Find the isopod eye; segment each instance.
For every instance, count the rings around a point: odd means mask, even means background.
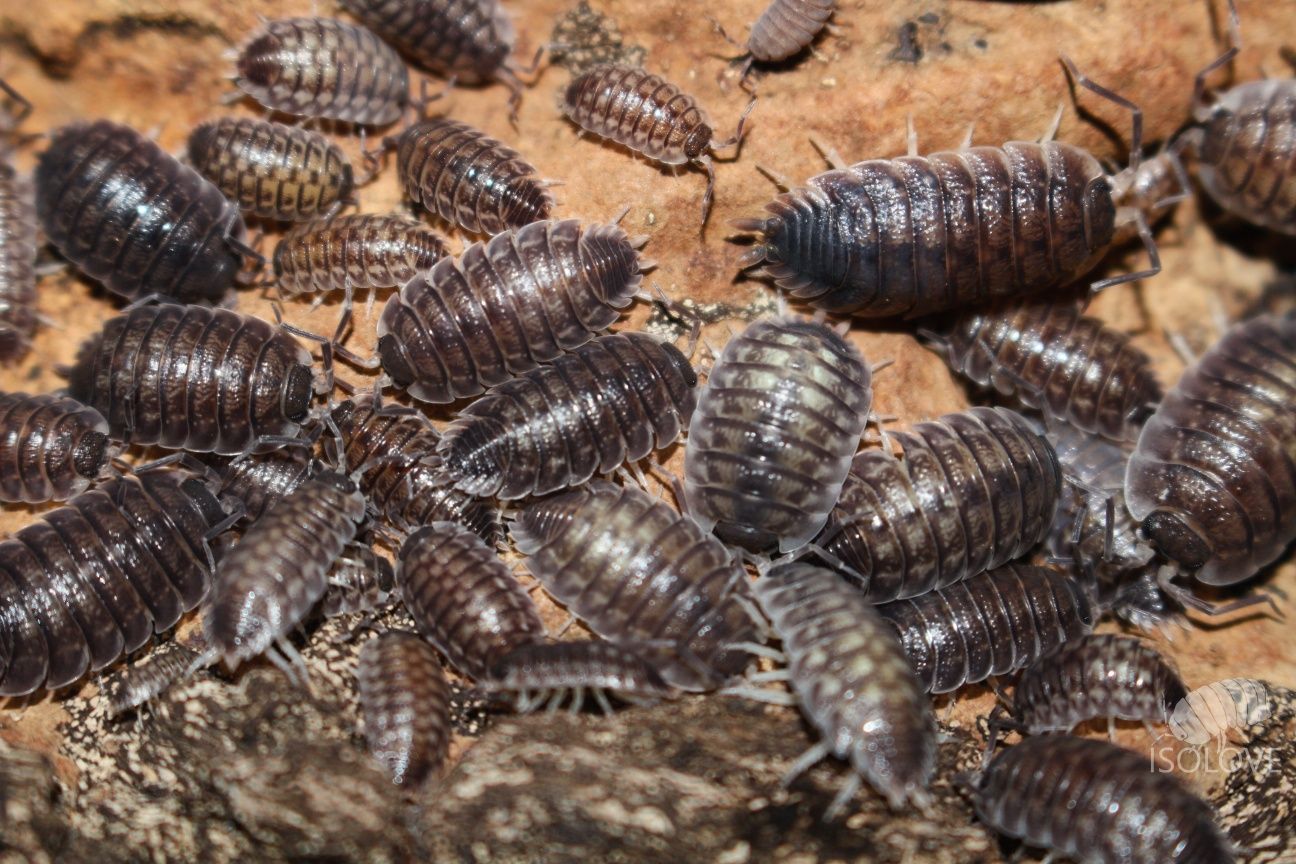
[[[283,406],[283,413],[286,418],[294,422],[299,422],[305,419],[308,415],[313,392],[313,377],[310,367],[302,365],[295,365],[289,370],[284,389]]]
[[[415,379],[415,375],[407,360],[401,347],[395,336],[390,333],[380,338],[377,348],[382,368],[398,387],[405,388],[412,384]]]
[[[1086,186],[1083,197],[1084,223],[1087,247],[1091,250],[1104,249],[1111,244],[1115,230],[1116,208],[1112,198],[1111,186],[1106,177],[1097,177]]]
[[[1149,514],[1142,522],[1142,530],[1160,551],[1187,569],[1196,570],[1204,566],[1212,557],[1212,550],[1208,541],[1180,515],[1163,509],[1158,509]]]
[[[678,370],[683,379],[689,387],[695,387],[698,382],[698,374],[686,356],[674,345],[670,343],[662,343],[661,348],[666,357]]]
[[[691,160],[696,160],[706,152],[711,142],[713,135],[712,129],[706,124],[700,124],[687,135],[682,146],[685,155]]]
[[[88,432],[77,442],[73,455],[73,464],[76,471],[80,476],[87,478],[93,478],[97,477],[108,460],[109,439],[101,432]]]

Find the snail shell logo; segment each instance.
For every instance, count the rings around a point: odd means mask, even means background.
[[[1194,690],[1177,703],[1169,719],[1170,729],[1176,737],[1194,746],[1200,746],[1216,738],[1222,738],[1229,729],[1242,729],[1264,721],[1270,717],[1272,709],[1265,684],[1254,679],[1234,678],[1216,682]]]

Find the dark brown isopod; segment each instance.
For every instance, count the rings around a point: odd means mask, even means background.
[[[397,143],[397,172],[409,198],[447,222],[471,233],[493,235],[548,218],[554,204],[545,184],[536,175],[536,170],[509,146],[462,122],[448,118],[434,118],[414,124],[402,132]]]
[[[211,579],[206,537],[227,518],[217,500],[198,479],[182,472],[149,471],[136,476],[114,478],[47,513],[0,545],[0,695],[22,695],[44,686],[52,690],[78,680],[86,671],[100,669],[145,644],[155,634],[171,628],[206,595]]]
[[[1279,556],[1296,534],[1296,381],[1296,318],[1264,315],[1234,327],[1185,372],[1144,427],[1126,470],[1125,497],[1131,514],[1156,548],[1207,584],[1222,585],[1242,581]]]
[[[435,429],[421,416],[389,408],[376,410],[370,403],[341,402],[331,413],[331,420],[341,436],[338,442],[326,437],[326,446],[337,446],[340,460],[348,472],[363,470],[359,481],[361,490],[373,510],[399,532],[408,532],[439,521],[457,522],[464,525],[492,548],[502,539],[498,509],[490,501],[473,498],[455,488],[436,451],[439,439]]]
[[[818,534],[838,498],[866,424],[872,400],[871,371],[854,345],[826,324],[789,317],[758,320],[727,344],[699,394],[686,445],[684,489],[689,513],[704,529],[757,553],[777,545],[782,552],[798,548]]]
[[[1080,312],[1078,303],[1028,299],[962,314],[935,339],[953,369],[981,386],[986,386],[1081,429],[1115,440],[1136,440],[1139,430],[1163,395],[1146,354],[1130,344],[1129,337]]]
[[[296,656],[284,640],[328,589],[328,571],[354,537],[365,512],[365,502],[355,484],[343,475],[322,471],[275,504],[245,532],[239,543],[221,559],[204,614],[204,633],[214,653],[233,667],[268,650],[275,642],[288,648],[288,657]]]
[[[451,736],[450,689],[434,650],[415,634],[397,631],[385,633],[365,643],[358,660],[356,678],[367,743],[372,754],[383,766],[396,785],[415,788],[438,771],[447,758]]]
[[[129,127],[103,120],[91,124],[75,123],[56,130],[36,169],[37,212],[43,231],[51,243],[77,267],[115,293],[131,299],[158,293],[181,302],[218,303],[233,285],[242,261],[236,249],[246,231],[237,208],[202,176]]]
[[[0,364],[9,364],[20,360],[28,351],[37,324],[36,283],[37,230],[33,189],[29,180],[19,175],[9,160],[4,142],[0,140]]]
[[[790,680],[802,711],[819,732],[822,739],[795,763],[801,771],[830,754],[849,761],[855,772],[827,811],[830,819],[852,798],[863,777],[897,810],[910,801],[922,809],[930,799],[927,790],[936,764],[936,729],[930,706],[898,642],[872,606],[833,571],[803,563],[791,563],[772,567],[756,581],[753,592],[780,639],[788,659]]]
[[[330,617],[385,608],[395,601],[395,573],[387,559],[377,554],[370,545],[352,544],[334,564],[328,575],[328,587],[320,602],[320,610],[325,617]]]
[[[420,67],[446,78],[453,77],[457,83],[472,85],[486,83],[501,77],[508,81],[513,80],[507,62],[516,37],[510,19],[498,0],[342,0],[342,5],[362,22]]]
[[[585,691],[590,691],[605,714],[612,711],[605,693],[610,692],[623,701],[638,705],[651,704],[671,696],[674,691],[667,685],[653,665],[628,645],[620,645],[599,640],[522,645],[507,654],[492,667],[489,678],[478,683],[478,690],[488,694],[516,694],[517,710],[524,713],[548,701],[554,708],[572,691],[572,712],[580,711]]]
[[[387,376],[417,399],[440,404],[477,394],[582,345],[618,319],[619,313],[639,292],[644,265],[637,250],[642,243],[614,225],[583,226],[575,220],[537,222],[469,246],[459,258],[442,258],[431,270],[417,276],[388,300],[378,326],[378,353]]]
[[[99,412],[70,398],[48,394],[0,393],[0,501],[32,503],[67,500],[84,491],[92,481],[102,476],[118,449],[109,444],[107,423]]]
[[[205,122],[194,129],[188,139],[189,160],[197,170],[243,210],[265,219],[292,221],[307,221],[319,219],[333,212],[349,197],[354,185],[352,166],[342,150],[318,132],[257,119],[228,117]]]
[[[638,460],[678,439],[695,406],[697,376],[686,357],[676,348],[639,332],[604,335],[545,365],[496,386],[461,412],[442,437],[439,448],[447,473],[456,480],[458,487],[473,495],[509,500],[574,486]]]
[[[311,450],[307,447],[293,446],[262,454],[250,454],[233,457],[205,454],[198,459],[218,478],[217,495],[228,508],[240,506],[247,520],[256,520],[278,501],[298,488],[310,475],[314,461]]]
[[[330,18],[302,17],[265,21],[261,30],[254,33],[237,54],[235,84],[265,107],[291,115],[327,118],[367,125],[383,125],[399,119],[409,96],[408,71],[397,53],[369,30]]]
[[[310,354],[287,332],[259,319],[225,309],[165,304],[136,307],[108,321],[102,332],[83,344],[69,374],[68,394],[104,414],[113,440],[229,455],[248,453],[259,446],[278,443],[297,434],[311,407],[313,378]]]
[[[652,657],[667,684],[686,690],[714,689],[742,671],[751,656],[737,645],[756,641],[756,629],[744,605],[747,583],[745,572],[719,541],[703,532],[696,523],[636,488],[622,488],[598,480],[581,488],[524,504],[510,530],[518,549],[529,556],[525,566],[561,604],[603,638],[653,652]]]
[[[1212,808],[1182,785],[1172,774],[1153,770],[1146,753],[1136,753],[1102,741],[1052,735],[1030,738],[998,754],[978,780],[973,801],[980,819],[995,830],[1074,860],[1102,864],[1232,864],[1235,860],[1230,844],[1216,824]]]
[[[484,545],[479,537],[458,524],[439,522],[418,530],[407,538],[399,551],[397,582],[406,606],[422,634],[437,647],[460,673],[477,680],[488,678],[493,664],[518,646],[543,641],[545,630],[533,600],[496,552]]]
[[[702,207],[702,223],[704,227],[713,201],[715,176],[712,155],[716,150],[736,145],[741,141],[746,118],[755,102],[754,97],[739,122],[734,137],[724,142],[715,142],[709,120],[693,98],[659,76],[638,67],[616,64],[602,64],[574,77],[566,87],[561,102],[562,112],[584,131],[615,142],[656,161],[669,165],[697,164],[706,171],[708,180]]]
[[[417,273],[427,270],[446,253],[445,243],[438,235],[413,219],[397,215],[357,214],[298,226],[278,243],[272,260],[278,286],[285,294],[296,295],[308,293],[397,287],[411,280]]]
[[[1094,623],[1089,601],[1077,583],[1060,573],[1040,567],[1009,564],[924,595],[878,606],[878,611],[897,629],[902,645],[924,688],[930,693],[944,693],[1028,666],[1040,657],[1067,642],[1089,633]]]
[[[904,453],[899,460],[888,451],[869,450],[856,457],[840,498],[816,543],[847,567],[845,575],[875,604],[924,594],[1021,557],[1046,536],[1052,524],[1063,478],[1052,447],[1018,413],[1003,408],[975,408],[915,426],[910,432],[892,434]]]

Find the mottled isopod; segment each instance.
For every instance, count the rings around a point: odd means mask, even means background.
[[[56,130],[36,169],[37,212],[43,231],[51,243],[78,268],[118,295],[132,299],[157,293],[184,302],[218,303],[233,285],[241,264],[237,249],[246,229],[237,208],[202,176],[129,127],[103,120],[91,124],[77,123]]]
[[[916,425],[910,432],[892,434],[904,453],[902,460],[883,450],[868,450],[856,456],[842,492],[816,544],[846,566],[845,575],[874,603],[921,595],[1021,557],[1047,535],[1052,523],[1063,478],[1052,447],[1018,413],[1002,408],[975,408]]]
[[[418,273],[426,270],[447,253],[445,243],[437,234],[413,219],[398,215],[357,214],[298,226],[277,244],[273,258],[273,266],[278,286],[285,294],[296,295],[308,293],[397,287],[411,280]]]
[[[620,645],[599,640],[522,645],[511,651],[491,667],[489,677],[478,683],[478,691],[488,694],[516,693],[517,710],[524,713],[547,702],[554,708],[572,691],[571,711],[578,712],[582,706],[585,691],[589,691],[606,714],[612,711],[604,691],[609,691],[623,701],[638,705],[651,704],[671,696],[673,691],[650,662],[634,650],[632,645]]]
[[[476,85],[502,78],[513,87],[508,61],[514,43],[515,35],[510,19],[498,0],[341,0],[344,7],[421,68],[463,84]]]
[[[1026,739],[996,756],[979,779],[973,797],[979,818],[997,831],[1088,864],[1230,864],[1235,860],[1228,840],[1217,826],[1211,808],[1170,774],[1152,769],[1146,754],[1135,753],[1105,742],[1065,736],[1044,736]]]
[[[30,105],[1,79],[0,89],[18,102],[21,109],[11,114],[0,108],[0,364],[9,364],[20,360],[28,351],[37,322],[35,265],[37,253],[37,230],[33,187],[30,181],[19,174],[11,162],[7,142],[2,138],[30,112]]]
[[[302,17],[264,21],[262,29],[253,34],[237,54],[236,85],[265,107],[291,115],[327,118],[367,125],[383,125],[399,119],[409,97],[408,71],[397,53],[367,29],[330,18]]]
[[[1077,583],[1061,573],[1038,567],[1009,564],[924,595],[878,606],[878,611],[897,629],[902,645],[924,688],[930,693],[944,693],[1022,668],[1055,648],[1092,631],[1093,619],[1089,601]]]
[[[328,575],[328,588],[319,602],[320,610],[325,617],[330,617],[385,608],[395,601],[396,582],[394,570],[387,559],[377,554],[370,545],[352,544],[334,564]]]
[[[342,150],[318,132],[257,119],[228,117],[202,123],[191,132],[187,143],[190,164],[243,210],[265,219],[292,221],[318,220],[336,209],[350,196],[354,183],[352,166]]]
[[[726,345],[700,393],[690,424],[685,452],[685,494],[689,513],[704,528],[727,542],[739,544],[752,551],[763,551],[777,544],[782,552],[798,548],[818,534],[839,496],[869,414],[872,399],[871,371],[856,348],[835,330],[821,323],[785,317],[756,321]]]
[[[155,634],[171,628],[206,595],[211,579],[206,537],[227,518],[216,499],[199,480],[183,472],[149,471],[136,476],[114,478],[47,513],[0,544],[0,695],[25,695],[43,685],[52,690],[77,680],[88,670],[98,670],[145,644]]]
[[[488,677],[493,664],[516,647],[544,640],[545,631],[534,602],[499,556],[470,531],[455,523],[438,522],[412,533],[402,545],[398,556],[397,583],[405,603],[421,633],[443,653],[455,669],[477,681]]]
[[[177,641],[159,647],[145,659],[116,673],[101,683],[100,688],[107,698],[109,716],[116,717],[155,698],[195,670],[201,663],[201,652]]]
[[[426,273],[418,275],[388,300],[378,326],[378,353],[387,376],[417,399],[444,404],[481,392],[585,343],[614,322],[639,291],[643,266],[636,248],[643,243],[614,225],[583,226],[575,220],[537,222],[469,246],[459,258],[443,258]]]
[[[641,491],[596,480],[585,487],[524,504],[509,530],[519,550],[529,556],[525,565],[550,593],[603,638],[653,651],[653,659],[666,682],[683,690],[711,690],[742,671],[750,656],[738,644],[755,641],[756,629],[743,602],[746,592],[746,574],[721,543],[704,533],[695,522]]]
[[[94,480],[101,476],[119,449],[109,444],[107,423],[99,412],[67,397],[46,394],[0,393],[0,501],[34,503],[65,500],[81,493]]]
[[[225,309],[165,304],[136,307],[108,321],[102,332],[83,344],[69,373],[68,394],[104,414],[113,440],[229,455],[244,454],[263,444],[280,442],[297,434],[311,407],[313,378],[310,354],[287,332],[259,319]]]
[[[1129,510],[1156,548],[1207,584],[1223,585],[1242,581],[1279,556],[1296,534],[1296,374],[1296,318],[1265,315],[1234,327],[1186,371],[1145,425],[1126,470],[1125,495]]]
[[[415,788],[438,771],[447,758],[451,736],[450,689],[434,650],[415,634],[397,631],[385,633],[365,643],[358,660],[356,678],[366,738],[370,751],[383,766],[396,785]]]
[[[583,483],[595,475],[609,473],[677,440],[695,407],[697,375],[685,356],[676,348],[639,332],[604,335],[545,365],[496,386],[461,412],[442,437],[439,449],[446,470],[460,488],[476,496],[511,499],[544,494]]]

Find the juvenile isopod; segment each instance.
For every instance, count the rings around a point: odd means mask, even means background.
[[[33,187],[29,179],[20,175],[12,163],[8,143],[2,139],[30,113],[31,105],[0,78],[0,90],[16,102],[18,108],[10,113],[0,106],[0,364],[14,363],[27,354],[37,322],[35,265],[37,253],[37,230]]]
[[[776,546],[783,552],[798,548],[818,534],[838,498],[868,418],[872,399],[871,371],[854,345],[826,324],[789,317],[757,320],[728,342],[697,399],[686,444],[684,489],[689,513],[706,530],[714,530],[719,538],[756,552]]]
[[[442,258],[432,269],[415,277],[387,301],[378,326],[378,353],[383,369],[393,382],[421,401],[443,404],[477,394],[582,345],[618,319],[621,310],[639,293],[644,265],[637,250],[644,238],[632,238],[614,224],[585,226],[575,220],[536,222],[469,246],[459,258]]]
[[[1169,726],[1176,737],[1194,746],[1202,746],[1215,739],[1222,738],[1232,731],[1241,731],[1266,720],[1273,714],[1273,704],[1266,683],[1255,679],[1231,678],[1215,682],[1187,693],[1173,708],[1169,720]]]
[[[201,663],[201,651],[176,641],[159,647],[145,659],[118,672],[101,683],[100,688],[108,698],[108,716],[117,717],[152,700],[196,670]]]
[[[289,333],[262,320],[221,308],[167,304],[138,306],[108,321],[101,332],[83,344],[69,373],[68,393],[99,412],[107,419],[109,435],[116,441],[230,455],[245,454],[260,446],[284,443],[296,436],[309,413],[314,383],[310,354]]]
[[[1078,584],[1065,575],[1048,569],[1016,564],[1008,564],[918,597],[895,601],[876,607],[898,632],[902,646],[926,691],[939,694],[1024,668],[1052,650],[1092,631],[1093,619],[1090,602]]]
[[[408,71],[397,53],[368,29],[333,19],[317,17],[300,17],[265,21],[261,29],[252,35],[237,54],[235,84],[265,107],[291,115],[326,118],[366,125],[384,125],[399,119],[409,98]]]
[[[343,552],[328,573],[328,588],[319,602],[320,610],[325,617],[330,617],[385,608],[396,600],[395,572],[390,563],[366,544],[354,543]]]
[[[909,432],[891,434],[903,452],[902,460],[883,450],[868,450],[855,457],[841,494],[816,543],[845,566],[845,575],[876,603],[925,594],[1021,557],[1046,536],[1052,524],[1062,480],[1054,449],[1018,413],[1003,408],[975,408],[916,425]]]
[[[201,480],[182,472],[153,470],[134,476],[113,478],[36,520],[0,544],[0,695],[22,695],[40,688],[57,689],[78,680],[86,671],[100,669],[144,645],[153,635],[170,629],[206,595],[211,581],[209,535],[226,523],[226,514]]]
[[[517,647],[499,660],[491,669],[488,677],[478,683],[478,690],[489,695],[515,694],[517,711],[525,713],[546,702],[554,710],[571,693],[571,710],[574,714],[581,709],[587,690],[605,713],[611,713],[612,708],[606,694],[610,692],[618,699],[636,705],[648,705],[670,697],[675,692],[665,682],[655,667],[629,645],[619,645],[599,640],[584,641],[527,644]]]
[[[755,63],[776,63],[792,57],[808,47],[825,27],[835,11],[836,0],[772,0],[752,26],[745,45],[739,45],[747,52],[736,60],[746,59],[741,71],[741,77],[744,81]],[[717,28],[723,37],[729,38],[717,24]]]
[[[979,818],[995,830],[1075,860],[1100,864],[1165,864],[1169,862],[1229,864],[1235,860],[1230,844],[1217,825],[1211,808],[1181,784],[1172,774],[1152,769],[1146,753],[1136,753],[1105,742],[1065,736],[1052,735],[1029,738],[997,755],[978,779],[972,798]]]
[[[693,98],[659,76],[638,67],[616,64],[602,64],[574,77],[565,89],[561,104],[562,112],[583,131],[615,142],[658,162],[669,165],[700,165],[708,176],[702,207],[702,227],[706,223],[714,196],[715,175],[712,157],[715,152],[741,143],[746,119],[755,103],[754,97],[740,119],[733,138],[715,143],[709,120]]]
[[[308,447],[295,446],[282,448],[268,453],[227,456],[204,454],[198,458],[216,478],[216,494],[228,508],[240,507],[244,518],[253,521],[259,518],[272,506],[307,480],[315,463],[312,451]]]
[[[104,120],[68,125],[55,132],[35,171],[37,215],[46,237],[74,265],[118,295],[131,299],[157,294],[183,302],[218,303],[232,287],[241,265],[240,253],[245,228],[237,207],[194,169],[183,164],[131,128]]]
[[[67,397],[46,394],[0,393],[0,501],[32,503],[66,500],[79,494],[103,474],[119,449],[108,442],[108,424],[99,412]]]
[[[931,799],[927,791],[935,768],[936,729],[929,703],[893,633],[868,601],[832,571],[800,562],[775,566],[760,576],[754,586],[755,597],[783,644],[789,666],[789,680],[804,714],[820,733],[821,740],[799,758],[788,774],[793,777],[830,754],[849,761],[855,772],[828,808],[827,819],[836,815],[856,792],[864,778],[898,811],[909,801],[923,809]]]
[[[405,284],[445,255],[447,250],[441,237],[415,220],[399,215],[356,214],[301,225],[285,235],[275,248],[273,266],[278,288],[287,295],[398,287]]]
[[[451,736],[450,689],[434,650],[415,634],[397,631],[385,633],[365,643],[358,660],[356,678],[366,739],[371,753],[383,766],[396,785],[408,788],[417,787],[438,771],[447,758]]]
[[[446,470],[462,490],[479,497],[495,496],[507,500],[548,493],[585,482],[596,474],[607,474],[677,440],[695,407],[697,375],[685,356],[673,346],[640,333],[616,333],[600,337],[547,364],[494,387],[462,411],[446,431],[438,447]]]
[[[226,117],[202,123],[191,132],[188,141],[188,156],[194,168],[244,211],[265,219],[289,221],[311,221],[330,215],[348,199],[354,186],[353,168],[342,150],[318,132],[257,119]]]
[[[649,650],[666,683],[690,691],[714,689],[741,672],[751,657],[739,644],[756,641],[756,629],[748,611],[745,573],[720,542],[704,533],[695,522],[639,490],[595,480],[587,486],[523,504],[509,531],[519,550],[528,556],[525,566],[566,609],[605,639]]]
[[[548,218],[554,203],[545,183],[536,176],[536,171],[517,151],[467,124],[448,118],[434,118],[417,123],[404,130],[395,144],[397,151],[397,173],[409,198],[446,222],[471,233],[493,235]]]

